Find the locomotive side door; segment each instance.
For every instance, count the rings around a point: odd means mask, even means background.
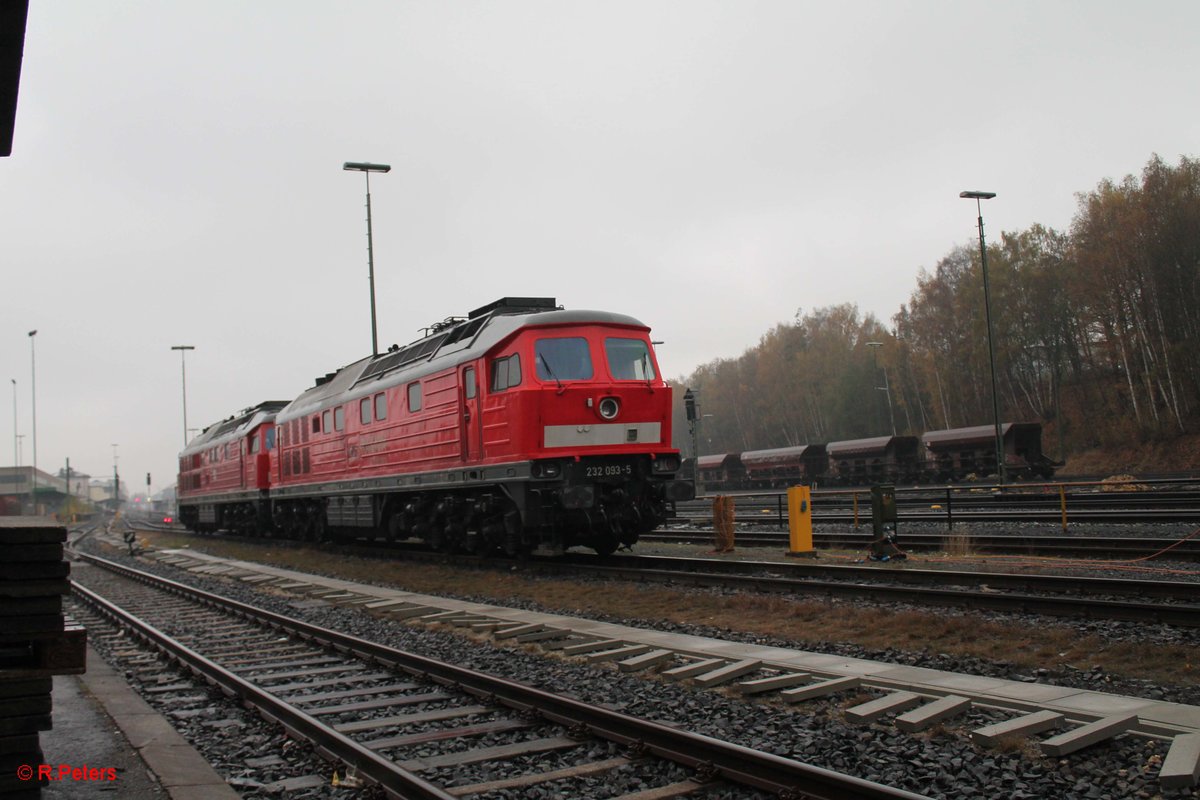
[[[462,410],[460,433],[462,457],[464,461],[477,460],[483,458],[482,437],[482,425],[479,392],[476,370],[474,366],[462,367],[460,385],[460,398]]]

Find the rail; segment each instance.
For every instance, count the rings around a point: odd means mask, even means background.
[[[446,687],[452,686],[515,710],[535,712],[545,719],[692,768],[700,774],[788,796],[805,796],[820,800],[922,800],[919,795],[613,711],[507,680],[400,650],[280,615],[82,552],[77,557],[134,580],[370,662],[429,678]],[[197,673],[251,702],[268,716],[309,739],[331,755],[358,769],[360,775],[379,784],[395,797],[446,798],[454,796],[412,774],[224,668],[83,587],[75,585],[78,595],[110,617],[118,620]]]

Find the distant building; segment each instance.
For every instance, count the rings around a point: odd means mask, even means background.
[[[89,483],[89,499],[95,504],[112,508],[117,502],[124,503],[128,496],[127,488],[124,481],[120,481],[116,488],[119,492],[119,498],[114,491],[114,478],[91,479]]]
[[[0,467],[0,512],[6,515],[29,514],[57,514],[71,495],[67,482],[64,478],[52,475],[30,466],[20,467]],[[71,483],[75,485],[74,474]],[[81,498],[86,500],[86,494]]]

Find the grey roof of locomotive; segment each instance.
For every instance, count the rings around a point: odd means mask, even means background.
[[[495,314],[462,322],[433,333],[403,348],[356,361],[323,378],[280,411],[277,418],[280,423],[304,416],[337,403],[355,400],[477,358],[521,330],[530,327],[566,326],[596,324],[622,326],[648,330],[648,326],[631,316],[610,312],[586,310],[555,310],[528,314]],[[410,361],[401,363],[399,357],[410,351],[416,356]],[[399,362],[389,368],[388,359]],[[429,348],[428,353],[420,353],[423,347]]]

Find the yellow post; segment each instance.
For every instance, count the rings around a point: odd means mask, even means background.
[[[1062,528],[1064,533],[1066,533],[1068,529],[1066,500],[1065,491],[1065,486],[1061,484],[1059,486],[1062,520]]]
[[[794,486],[787,489],[788,499],[788,506],[790,542],[790,549],[787,555],[798,557],[816,557],[816,552],[813,546],[811,493],[809,486]]]

